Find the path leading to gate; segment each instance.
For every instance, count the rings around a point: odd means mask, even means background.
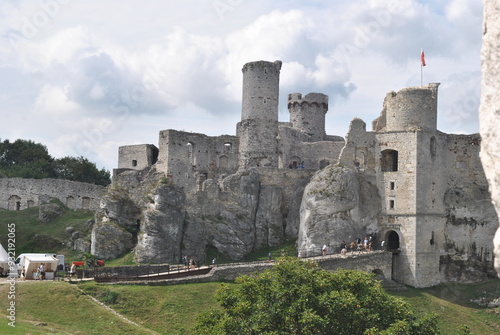
[[[157,276],[151,275],[140,280],[112,281],[115,284],[152,285],[171,285],[189,283],[196,283],[216,281],[232,280],[242,275],[247,275],[262,271],[273,266],[274,262],[263,261],[259,262],[253,262],[233,264],[220,264],[207,269],[206,273],[202,274],[196,271],[186,271],[185,276],[174,278],[165,278],[164,273]],[[317,262],[319,266],[327,270],[346,269],[360,270],[374,273],[381,279],[391,280],[392,253],[385,251],[373,251],[360,253],[354,252],[343,256],[339,254],[306,258],[302,259],[305,261],[312,261]]]

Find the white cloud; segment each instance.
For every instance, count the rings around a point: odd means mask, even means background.
[[[25,1],[14,2],[0,1],[0,99],[4,123],[0,123],[2,138],[22,138],[40,141],[59,156],[83,154],[110,169],[116,166],[117,146],[136,143],[157,143],[158,131],[171,128],[217,135],[225,133],[234,134],[241,109],[241,68],[246,62],[261,60],[282,60],[280,95],[280,115],[287,118],[286,97],[289,92],[320,92],[330,95],[330,110],[327,116],[327,133],[345,135],[352,117],[362,117],[368,125],[379,113],[386,92],[420,84],[419,52],[422,46],[426,53],[428,65],[424,70],[424,83],[441,81],[439,128],[444,131],[477,131],[476,120],[463,116],[465,112],[473,116],[477,103],[475,89],[480,77],[479,51],[481,40],[481,3],[476,0],[423,0],[283,1],[255,1],[227,2],[230,6],[221,18],[210,0],[199,1],[195,7],[179,2],[145,0],[140,2],[88,0],[84,2],[70,1],[58,9],[45,24],[39,24],[30,38],[23,35],[43,8],[39,2]],[[460,125],[455,115],[462,115]]]

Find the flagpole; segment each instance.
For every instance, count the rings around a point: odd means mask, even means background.
[[[420,80],[421,78],[421,88],[423,86],[422,75],[423,70],[423,66],[421,62]]]

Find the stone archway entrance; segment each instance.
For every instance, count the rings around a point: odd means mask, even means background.
[[[391,231],[388,233],[387,242],[387,248],[389,251],[392,250],[398,250],[400,247],[400,241],[399,234],[395,231]]]

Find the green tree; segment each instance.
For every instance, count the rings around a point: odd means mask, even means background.
[[[47,148],[42,144],[27,140],[19,139],[13,142],[6,140],[0,143],[0,174],[9,177],[34,178],[36,179],[47,178],[57,178],[96,184],[106,186],[110,184],[111,180],[109,171],[104,169],[98,170],[95,164],[82,157],[75,158],[69,156],[59,159],[54,160],[49,154]]]
[[[292,259],[284,259],[270,269],[254,276],[243,276],[236,279],[238,285],[231,288],[224,283],[218,291],[216,298],[222,308],[209,310],[198,317],[195,329],[196,334],[347,334],[437,334],[436,316],[432,315],[420,318],[411,310],[409,305],[401,300],[387,294],[378,282],[374,280],[372,274],[351,270],[341,270],[333,273],[319,268],[315,263]]]
[[[59,159],[55,159],[54,168],[57,178],[96,184],[106,186],[110,184],[110,173],[104,169],[98,170],[95,164],[89,161],[82,156],[77,158],[68,156]]]
[[[55,177],[53,166],[53,159],[49,154],[47,148],[42,144],[27,140],[19,139],[11,143],[8,139],[0,143],[0,171],[4,174],[9,177],[36,178],[48,178]]]

